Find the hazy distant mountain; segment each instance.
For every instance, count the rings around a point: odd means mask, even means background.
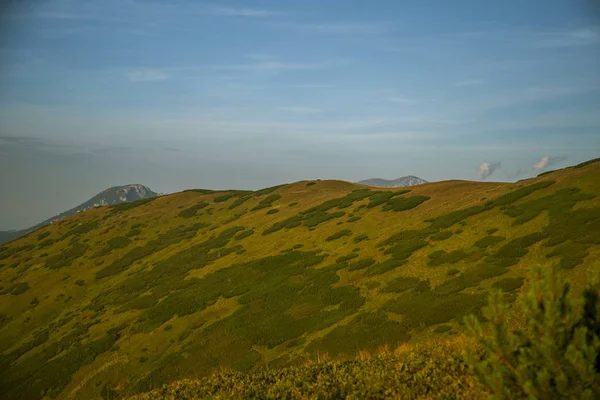
[[[427,183],[429,182],[416,176],[406,176],[397,179],[391,180],[382,179],[378,178],[373,178],[364,180],[357,182],[360,184],[377,187],[384,187],[388,188],[395,187],[401,187],[412,186]]]
[[[130,202],[160,195],[142,184],[130,184],[128,185],[111,187],[99,193],[95,196],[80,205],[48,219],[28,229],[8,231],[0,231],[0,244],[16,239],[41,227],[61,219],[92,208],[102,206],[117,204],[125,202]]]

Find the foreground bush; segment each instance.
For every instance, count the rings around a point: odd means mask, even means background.
[[[363,352],[359,358],[351,361],[332,361],[308,362],[302,365],[273,370],[266,369],[248,374],[224,370],[209,377],[197,380],[183,380],[169,384],[160,389],[135,396],[134,400],[177,399],[334,399],[386,399],[390,398],[413,399],[433,398],[446,399],[484,399],[486,394],[470,374],[468,367],[463,361],[460,355],[460,342],[438,342],[414,346],[410,350],[382,351],[379,355],[371,357],[368,353]]]
[[[493,399],[600,399],[600,303],[597,279],[585,289],[583,304],[573,302],[568,298],[569,285],[560,281],[556,266],[534,269],[534,280],[529,290],[520,302],[526,323],[526,330],[510,330],[506,325],[507,307],[499,290],[492,294],[486,316],[490,320],[491,334],[486,334],[477,320],[472,316],[467,319],[467,326],[478,341],[479,351],[466,353],[467,358],[478,378],[492,394]]]

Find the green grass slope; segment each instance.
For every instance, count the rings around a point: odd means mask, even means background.
[[[452,337],[463,333],[462,318],[470,313],[480,316],[491,288],[500,288],[509,302],[528,284],[528,265],[557,261],[576,291],[583,288],[585,277],[600,253],[600,162],[591,162],[512,184],[457,181],[430,183],[407,189],[375,189],[340,181],[304,181],[253,192],[196,190],[90,210],[41,229],[0,249],[0,398],[117,398],[151,390],[177,379],[202,377],[221,367],[241,372],[301,365],[307,356],[325,353],[338,360],[352,359],[359,351]]]

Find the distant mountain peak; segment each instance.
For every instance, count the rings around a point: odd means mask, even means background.
[[[412,175],[408,175],[403,177],[392,180],[388,180],[379,178],[372,178],[360,181],[357,183],[361,184],[376,187],[387,187],[385,188],[400,187],[413,186],[428,183],[428,181],[418,177]]]
[[[125,202],[130,202],[151,197],[159,196],[160,194],[153,191],[146,186],[139,184],[129,184],[125,185],[111,187],[102,191],[87,201],[75,207],[42,222],[30,228],[21,230],[5,231],[0,232],[0,244],[13,240],[42,227],[46,225],[51,224],[66,217],[82,212],[95,207],[111,205],[117,204]]]

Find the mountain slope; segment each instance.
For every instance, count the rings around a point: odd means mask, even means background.
[[[16,231],[0,231],[0,244],[14,240],[44,226],[64,218],[95,207],[101,206],[118,204],[124,202],[129,202],[156,196],[159,195],[147,187],[139,184],[128,184],[130,185],[117,186],[109,188],[99,193],[87,201],[73,208],[44,221],[30,228]]]
[[[586,272],[593,268],[600,251],[600,162],[593,162],[515,183],[452,181],[425,184],[406,189],[372,189],[342,181],[305,181],[252,192],[195,190],[94,209],[64,219],[0,248],[0,369],[0,398],[39,398],[41,393],[60,398],[91,398],[126,395],[146,391],[176,379],[206,375],[218,367],[228,367],[241,371],[301,363],[306,354],[323,353],[342,358],[386,344],[393,346],[462,333],[461,317],[480,313],[490,288],[501,288],[510,302],[528,282],[531,263],[559,262],[576,291],[581,290]]]
[[[418,177],[411,175],[392,180],[381,179],[379,178],[373,178],[357,182],[360,184],[369,186],[386,188],[403,187],[418,185],[428,183],[427,181]]]

